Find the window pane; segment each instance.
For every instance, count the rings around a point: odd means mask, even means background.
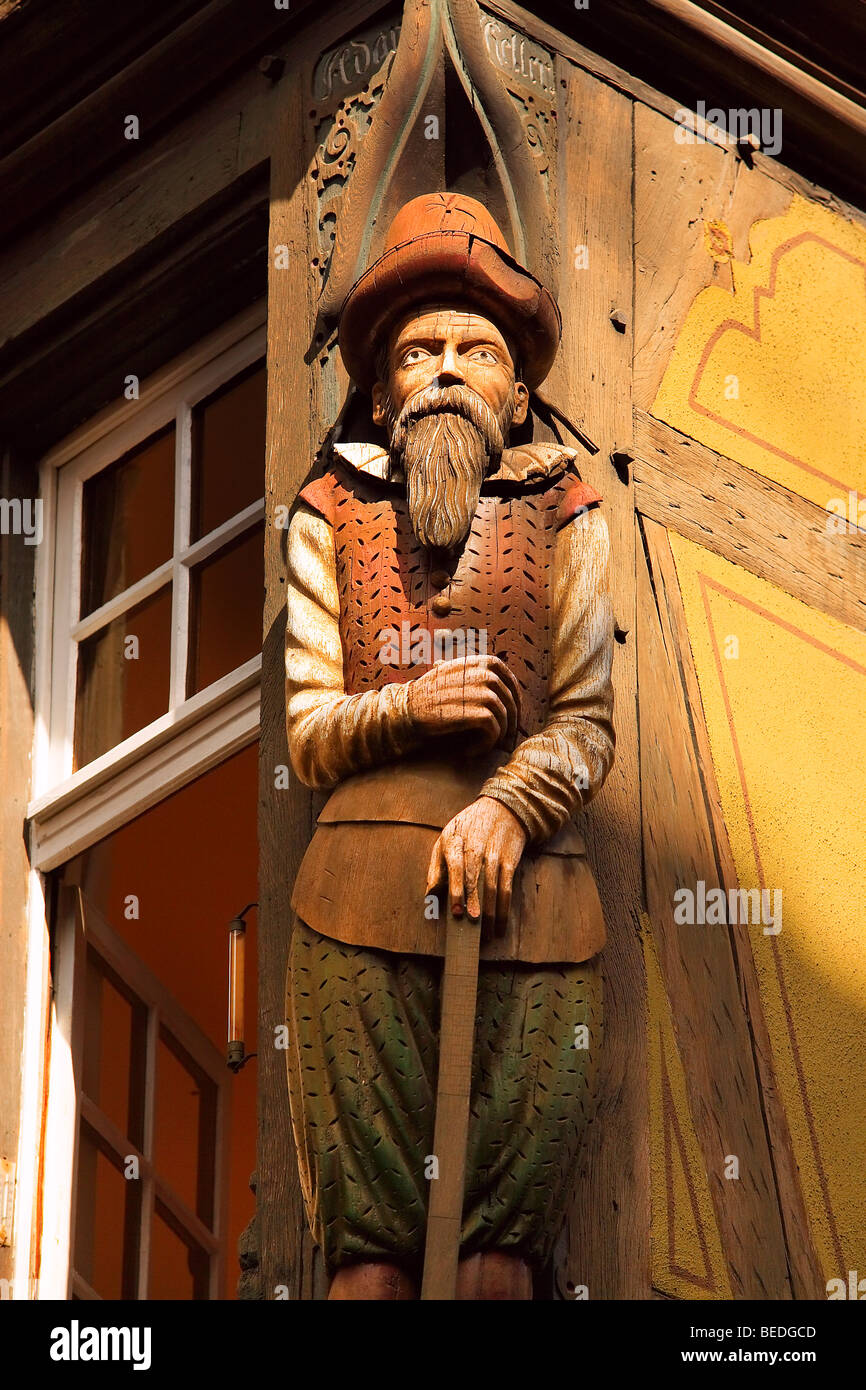
[[[197,540],[264,495],[266,376],[264,364],[260,364],[196,407],[193,416],[193,476],[192,541]]]
[[[87,954],[87,984],[83,1070],[83,1090],[137,1149],[143,1148],[143,1110],[146,1046],[146,1009],[140,1004],[133,1006],[110,970],[93,949],[89,948]]]
[[[83,853],[82,885],[89,909],[100,911],[142,964],[155,974],[190,1020],[205,1033],[217,1050],[215,1076],[225,1076],[227,999],[228,925],[235,912],[256,897],[259,852],[256,831],[258,784],[258,746],[255,742],[123,826]],[[228,1190],[228,1215],[222,1251],[230,1269],[235,1265],[237,1241],[255,1209],[248,1181],[256,1166],[257,1063],[251,1063],[230,1080],[230,1104],[219,1157],[222,1185],[215,1202],[222,1203]],[[257,1050],[255,989],[257,950],[256,911],[247,916],[246,977],[246,1044],[249,1054]],[[162,1127],[174,1123],[162,1101],[157,1077],[158,1110],[154,1126],[158,1173],[166,1164]],[[132,892],[140,893],[139,917],[125,917],[125,897]],[[235,1298],[235,1277],[228,1276],[224,1297]],[[215,845],[219,847],[219,873],[214,872]]]
[[[149,1296],[150,1300],[181,1300],[208,1299],[208,1286],[209,1263],[207,1254],[174,1221],[167,1209],[158,1200],[155,1205],[151,1244],[150,1283]]]
[[[116,619],[79,645],[74,754],[74,767],[81,767],[166,712],[169,699],[171,619],[171,585],[166,585],[155,594]],[[136,644],[126,642],[133,637],[137,638]]]
[[[173,425],[86,481],[83,490],[82,585],[81,616],[85,616],[171,558],[173,548],[175,432]]]
[[[258,525],[193,569],[191,576],[191,597],[188,696],[193,695],[258,654],[261,650],[264,588],[263,525]]]
[[[200,1219],[212,1228],[214,1217],[215,1107],[215,1088],[169,1035],[162,1029],[158,1051],[154,1160],[157,1172]]]
[[[103,1299],[134,1298],[138,1243],[139,1206],[141,1182],[125,1179],[122,1172],[97,1145],[96,1137],[87,1125],[82,1124],[79,1141],[76,1226],[74,1268]]]

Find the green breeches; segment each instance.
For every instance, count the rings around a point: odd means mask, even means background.
[[[442,960],[434,957],[406,956],[348,945],[322,936],[296,920],[290,950],[287,989],[290,1041],[287,1056],[292,1117],[307,1215],[330,1275],[343,1264],[359,1260],[386,1260],[418,1270],[423,1256],[428,1189],[431,1178]],[[529,965],[512,961],[480,964],[461,1255],[492,1249],[518,1254],[538,1266],[546,1261],[558,1233],[582,1141],[593,1116],[602,1019],[602,982],[597,958],[578,965]]]

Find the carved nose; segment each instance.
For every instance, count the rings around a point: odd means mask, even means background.
[[[461,371],[457,368],[443,367],[437,375],[437,384],[441,387],[453,385],[465,384],[465,378]]]
[[[459,357],[452,349],[448,349],[443,355],[437,378],[439,386],[444,386],[465,383],[465,376],[462,370]]]

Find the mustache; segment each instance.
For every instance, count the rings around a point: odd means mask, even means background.
[[[428,385],[407,399],[402,408],[389,423],[390,442],[393,452],[400,456],[404,453],[412,423],[422,419],[439,415],[447,415],[464,419],[478,430],[491,457],[500,455],[505,447],[505,438],[514,410],[513,398],[509,400],[498,417],[484,399],[471,388],[464,385],[439,386]]]

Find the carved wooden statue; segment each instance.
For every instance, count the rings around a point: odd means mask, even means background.
[[[374,420],[385,429],[389,445],[338,444],[323,476],[303,489],[288,542],[287,723],[293,769],[308,787],[333,789],[297,878],[287,991],[291,1036],[288,1065],[293,1123],[308,1219],[331,1278],[330,1298],[410,1299],[418,1296],[429,1191],[436,1177],[433,1129],[445,912],[467,916],[482,934],[457,1298],[532,1298],[532,1273],[548,1259],[559,1228],[583,1135],[593,1116],[595,1064],[600,1047],[602,912],[574,815],[599,791],[613,760],[611,668],[614,625],[607,585],[608,535],[598,494],[578,479],[573,450],[552,444],[508,445],[558,352],[561,319],[550,293],[514,260],[486,208],[464,196],[438,193],[414,199],[394,219],[383,256],[352,286],[340,318],[340,352],[353,381],[372,396]]]

